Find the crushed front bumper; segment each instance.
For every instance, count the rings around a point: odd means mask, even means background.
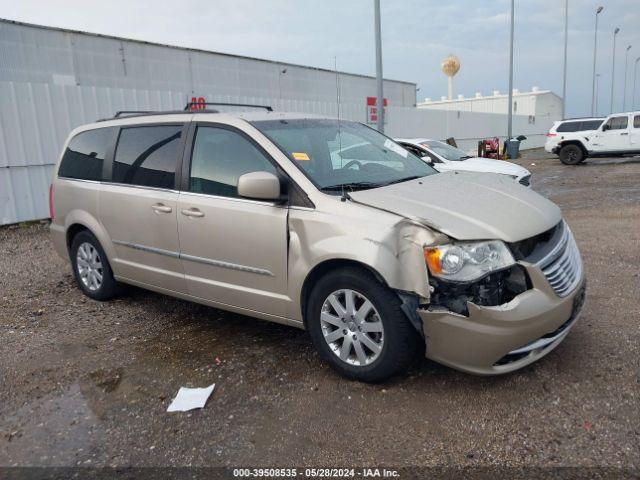
[[[533,287],[507,303],[499,306],[479,306],[468,302],[469,316],[464,316],[445,310],[418,309],[418,314],[422,321],[426,339],[426,357],[438,362],[466,372],[482,375],[496,375],[517,370],[541,358],[555,348],[564,339],[579,316],[585,297],[585,281],[583,272],[574,290],[564,297],[559,297],[551,287],[541,270],[536,266],[524,263]]]

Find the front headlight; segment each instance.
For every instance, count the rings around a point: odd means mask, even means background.
[[[515,264],[515,259],[505,244],[501,241],[485,241],[481,242],[460,242],[425,248],[424,253],[426,263],[430,272],[433,276],[452,281],[467,282],[480,278],[491,272],[509,267]]]

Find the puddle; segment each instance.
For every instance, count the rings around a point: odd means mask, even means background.
[[[0,425],[3,436],[0,440],[0,464],[8,466],[53,466],[90,465],[91,459],[101,442],[102,432],[98,424],[98,420],[88,405],[78,383],[74,383],[61,394],[51,394],[32,400],[13,414],[3,418]]]

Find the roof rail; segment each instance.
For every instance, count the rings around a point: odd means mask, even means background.
[[[98,119],[97,122],[102,122],[122,118],[131,118],[143,116],[155,116],[160,115],[181,114],[185,114],[185,110],[168,110],[164,111],[117,111],[113,117]],[[209,109],[205,109],[201,110],[198,110],[198,113],[221,113],[217,110]]]
[[[185,111],[200,110],[200,106],[207,106],[211,105],[218,106],[232,106],[241,107],[258,108],[262,108],[272,113],[273,109],[270,105],[247,104],[239,103],[231,103],[209,102],[188,102],[184,109]]]

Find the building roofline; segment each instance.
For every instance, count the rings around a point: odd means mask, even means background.
[[[480,97],[471,96],[460,99],[456,97],[451,99],[441,100],[436,100],[417,102],[417,106],[426,105],[449,104],[463,102],[484,100],[500,98],[508,98],[508,93],[500,93],[497,95],[484,95]],[[551,90],[538,90],[534,91],[530,91],[513,93],[513,97],[535,95],[551,94],[560,100],[562,98]]]
[[[113,40],[131,42],[153,46],[163,47],[190,52],[212,54],[241,59],[271,63],[276,65],[301,68],[330,73],[335,74],[335,70],[286,62],[281,62],[274,60],[256,57],[246,56],[196,48],[180,46],[130,38],[71,29],[37,24],[8,19],[0,17],[0,23],[4,23],[61,32],[85,35]],[[342,71],[337,71],[338,74],[370,79],[374,79],[377,77],[367,75]],[[384,78],[385,81],[405,84],[417,87],[417,83],[407,81]]]

